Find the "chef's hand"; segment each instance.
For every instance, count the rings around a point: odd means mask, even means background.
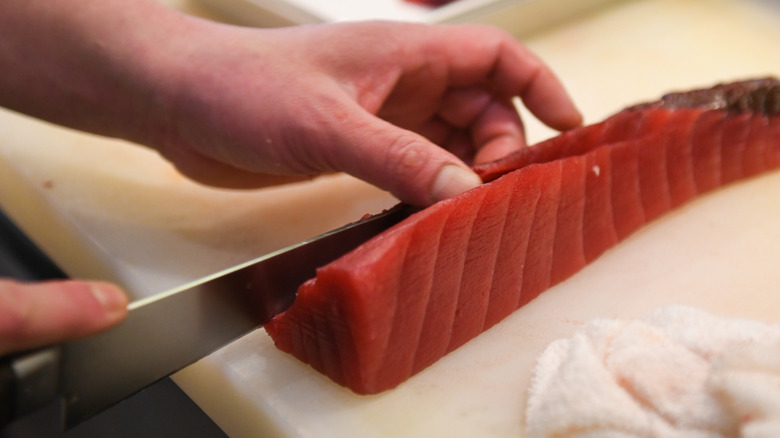
[[[308,175],[341,170],[388,190],[401,199],[417,205],[427,205],[476,186],[481,182],[467,164],[492,160],[525,146],[522,123],[511,100],[518,95],[536,116],[555,129],[573,128],[582,120],[557,78],[543,63],[509,35],[494,28],[469,26],[430,26],[390,23],[356,23],[299,27],[274,30],[251,30],[200,23],[199,30],[188,33],[194,40],[174,68],[178,76],[177,94],[169,96],[165,135],[151,142],[186,174],[196,179],[215,185],[256,181],[256,173]]]
[[[25,284],[6,279],[0,279],[0,356],[10,352],[26,350],[100,332],[122,320],[126,314],[127,299],[119,289],[112,285],[98,282],[58,281]]]
[[[0,101],[29,113],[81,129],[124,138],[156,148],[185,174],[204,183],[222,186],[255,186],[341,170],[374,184],[411,203],[423,206],[469,189],[481,182],[467,164],[494,159],[525,145],[522,123],[511,102],[518,95],[528,109],[549,126],[559,129],[573,128],[582,118],[550,69],[507,33],[493,28],[473,26],[434,26],[380,22],[315,25],[276,29],[254,29],[223,25],[178,13],[150,0],[121,0],[53,2],[41,0],[6,0],[0,4],[0,41],[18,53],[3,65],[0,49]]]

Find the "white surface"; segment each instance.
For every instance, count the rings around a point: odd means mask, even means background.
[[[569,335],[581,323],[595,317],[636,317],[662,304],[689,304],[726,316],[776,319],[780,308],[780,273],[776,268],[780,255],[780,173],[776,172],[706,196],[648,226],[566,282],[551,290],[506,320],[393,391],[367,398],[351,394],[274,348],[262,331],[255,332],[179,373],[175,380],[232,437],[398,437],[522,436],[525,392],[534,360],[551,340]],[[242,193],[209,189],[187,182],[151,151],[117,142],[60,129],[7,112],[0,112],[0,202],[71,275],[114,278],[140,297],[302,239],[392,204],[391,197],[362,183],[339,176],[285,188]],[[558,72],[591,123],[625,106],[669,91],[771,73],[780,75],[780,18],[775,4],[725,0],[646,0],[620,3],[609,9],[525,41]],[[536,142],[551,133],[526,116],[529,137]]]

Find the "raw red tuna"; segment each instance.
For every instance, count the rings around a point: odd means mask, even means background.
[[[319,270],[315,278],[302,285],[293,306],[265,327],[277,346],[358,393],[375,393],[392,388],[503,319],[542,292],[565,279],[650,220],[705,191],[780,166],[780,84],[771,78],[719,86],[706,90],[668,95],[660,101],[629,108],[601,123],[576,129],[477,169],[488,183],[460,195],[427,208]]]

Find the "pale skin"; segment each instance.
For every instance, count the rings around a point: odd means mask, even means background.
[[[551,69],[508,34],[494,28],[474,26],[431,26],[378,22],[303,26],[280,29],[251,29],[219,24],[181,14],[150,0],[72,0],[64,3],[41,0],[3,0],[0,9],[0,106],[84,131],[130,140],[154,149],[192,179],[212,186],[257,187],[299,180],[323,173],[346,172],[392,193],[405,202],[425,206],[472,188],[481,182],[468,165],[498,158],[525,145],[522,123],[511,101],[518,96],[532,113],[548,126],[562,131],[579,125],[582,118]],[[117,286],[98,282],[76,281],[26,284],[0,279],[0,354],[96,333],[120,322],[126,313],[127,298]]]

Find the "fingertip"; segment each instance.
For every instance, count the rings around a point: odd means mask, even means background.
[[[561,131],[575,128],[580,126],[583,124],[584,118],[580,111],[569,97],[567,97],[565,106],[562,110],[558,120],[555,126],[550,126]]]
[[[567,95],[556,95],[547,97],[539,97],[533,100],[544,102],[540,104],[534,104],[532,99],[526,99],[526,105],[537,118],[549,127],[559,131],[563,131],[575,128],[581,126],[583,122],[583,118],[582,114]]]
[[[105,321],[108,326],[123,319],[127,312],[128,299],[124,292],[116,286],[110,283],[92,282],[87,284],[90,292],[105,312]]]
[[[551,128],[561,131],[574,128],[580,126],[583,121],[583,116],[562,84],[554,74],[548,68],[543,68],[525,90],[521,97],[524,104],[537,118]]]
[[[482,184],[481,178],[474,172],[469,169],[453,164],[444,164],[437,173],[431,185],[429,198],[431,203],[435,203],[442,200],[450,198]]]
[[[127,296],[117,287],[108,283],[96,282],[85,282],[72,280],[25,283],[11,280],[0,279],[0,354],[12,351],[19,351],[99,333],[119,323],[127,313]]]

